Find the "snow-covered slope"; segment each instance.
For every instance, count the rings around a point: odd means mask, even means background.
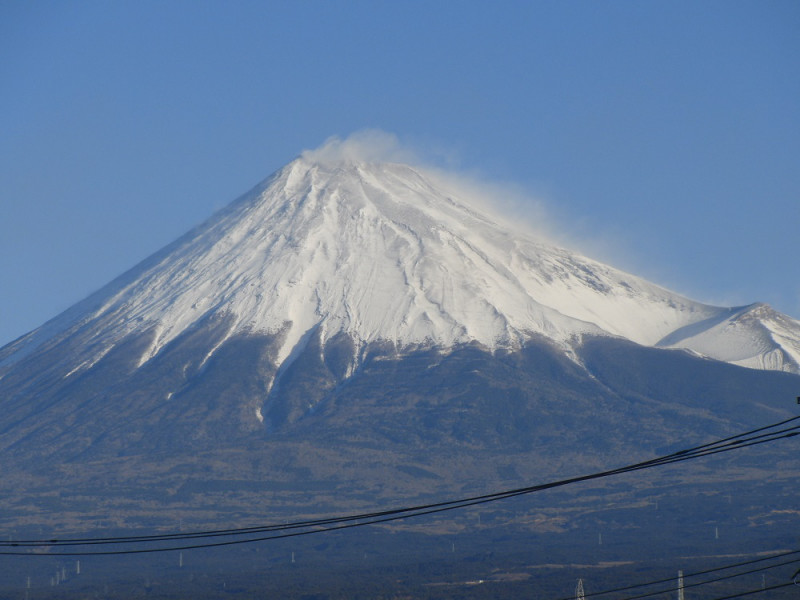
[[[658,346],[688,349],[709,357],[751,368],[797,372],[800,364],[800,340],[797,321],[775,311],[766,304],[758,303],[744,307],[732,308],[710,320],[692,324],[677,330],[659,342]]]
[[[37,348],[77,330],[90,340],[73,371],[85,370],[127,336],[150,328],[156,332],[140,359],[142,365],[188,328],[211,316],[226,316],[230,335],[252,332],[283,333],[277,362],[282,363],[313,329],[324,339],[345,331],[361,346],[376,341],[392,342],[399,349],[421,345],[447,347],[475,341],[489,348],[517,347],[533,335],[544,335],[567,350],[583,334],[618,335],[641,344],[686,348],[708,356],[751,367],[800,371],[800,323],[761,306],[740,311],[697,303],[643,280],[517,231],[463,199],[457,189],[433,173],[399,164],[350,161],[318,162],[302,156],[203,224],[79,304],[1,351],[0,364],[13,362]]]

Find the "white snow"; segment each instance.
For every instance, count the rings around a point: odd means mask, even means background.
[[[800,364],[800,329],[798,322],[775,311],[765,304],[759,303],[735,309],[729,309],[727,314],[711,323],[703,323],[687,327],[673,333],[659,344],[663,346],[690,349],[703,355],[750,368],[797,372]]]
[[[800,322],[773,312],[731,322],[732,310],[700,304],[643,280],[511,228],[472,203],[432,173],[399,164],[341,160],[314,161],[308,152],[202,225],[21,341],[5,361],[12,361],[78,323],[92,330],[92,353],[99,355],[128,335],[152,327],[157,333],[141,360],[142,365],[188,328],[209,315],[227,315],[231,324],[226,338],[242,332],[287,332],[277,362],[285,361],[309,332],[318,328],[323,340],[344,330],[360,345],[379,340],[392,342],[399,348],[432,345],[447,347],[474,340],[490,349],[519,346],[533,334],[543,334],[568,351],[576,337],[586,333],[620,336],[642,344],[680,347],[746,366],[797,370],[800,363]],[[92,365],[94,356],[81,358]]]

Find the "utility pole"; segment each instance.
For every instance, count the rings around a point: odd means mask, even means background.
[[[683,571],[679,569],[678,574],[678,597],[677,595],[678,600],[685,600],[684,595],[684,586]]]

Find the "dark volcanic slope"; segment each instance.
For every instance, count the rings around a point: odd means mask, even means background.
[[[343,335],[323,346],[313,337],[268,393],[266,383],[275,373],[273,351],[276,341],[267,336],[240,336],[228,339],[206,363],[206,349],[225,327],[213,321],[182,336],[142,368],[136,369],[137,343],[117,348],[75,380],[40,376],[33,384],[27,375],[55,362],[63,349],[56,347],[31,356],[0,382],[4,410],[0,416],[2,489],[6,501],[5,524],[65,522],[76,527],[112,523],[118,526],[169,525],[178,514],[204,525],[253,523],[274,515],[323,514],[497,490],[619,466],[786,418],[800,386],[800,376],[783,373],[751,370],[605,337],[584,339],[577,363],[543,340],[533,341],[519,351],[489,352],[474,344],[446,353],[426,349],[401,356],[377,345],[370,348],[357,372],[346,378],[351,341]],[[756,482],[779,482],[799,475],[796,446],[788,442],[732,458],[735,469],[728,475]],[[708,481],[711,465],[693,465],[682,471],[667,470],[664,477],[692,485]],[[256,402],[264,404],[265,427],[254,429],[248,416]],[[650,477],[641,478],[643,488],[652,485]]]

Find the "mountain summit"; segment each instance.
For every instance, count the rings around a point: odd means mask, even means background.
[[[68,374],[81,374],[129,336],[147,334],[149,342],[140,348],[139,365],[145,364],[178,337],[202,323],[225,318],[224,332],[208,351],[206,360],[231,336],[255,332],[278,336],[273,359],[285,368],[314,334],[325,341],[343,333],[352,341],[351,370],[360,362],[363,349],[373,343],[388,344],[398,352],[421,347],[448,348],[474,342],[488,349],[519,347],[533,336],[546,337],[570,353],[583,334],[619,336],[643,345],[685,348],[701,355],[750,367],[800,372],[800,323],[759,304],[736,308],[720,308],[699,303],[510,227],[437,173],[400,164],[352,160],[313,160],[313,154],[300,157],[191,232],[58,317],[0,351],[0,364],[8,365],[40,348],[77,333],[84,341]]]
[[[759,304],[733,309],[698,303],[509,226],[463,186],[441,173],[396,163],[324,159],[306,153],[203,224],[38,329],[0,349],[0,467],[4,508],[0,524],[12,528],[19,522],[69,526],[168,527],[180,517],[204,528],[264,521],[264,515],[330,514],[500,489],[569,476],[649,458],[679,444],[691,445],[787,417],[800,380],[800,323]],[[750,472],[751,482],[770,481],[770,498],[796,487],[796,467],[783,455],[759,462]]]

